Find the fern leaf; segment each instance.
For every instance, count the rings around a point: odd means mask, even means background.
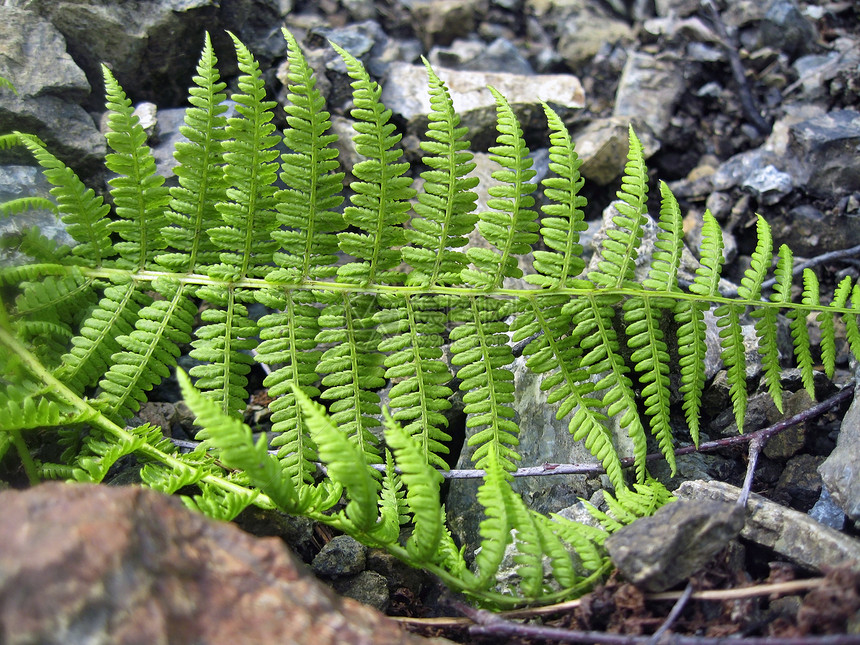
[[[102,65],[106,89],[109,131],[106,135],[107,143],[114,152],[106,156],[105,166],[119,176],[109,179],[117,219],[108,223],[108,228],[119,235],[123,241],[115,244],[114,249],[122,257],[122,267],[142,269],[154,260],[154,254],[164,248],[165,244],[161,231],[165,224],[164,209],[170,199],[167,190],[163,185],[165,179],[156,173],[155,159],[146,143],[147,136],[134,112],[130,101],[108,68]]]
[[[290,478],[285,477],[280,464],[276,458],[268,453],[267,439],[264,435],[254,444],[251,430],[247,425],[223,412],[215,402],[204,396],[191,385],[190,377],[181,370],[177,370],[177,376],[186,402],[196,416],[196,423],[203,429],[198,433],[197,438],[205,441],[205,445],[216,449],[220,460],[228,468],[240,469],[247,475],[254,486],[267,495],[281,509],[286,512],[295,512],[297,508],[296,490]]]
[[[649,417],[652,434],[656,437],[661,450],[674,475],[676,469],[670,421],[670,360],[660,321],[663,309],[674,307],[674,303],[662,301],[658,298],[631,297],[623,305],[628,345],[633,351],[630,359],[639,375],[639,380],[643,384],[642,395],[644,399],[645,412]]]
[[[158,255],[157,262],[175,272],[195,272],[199,266],[213,265],[219,260],[219,247],[213,244],[206,232],[223,223],[215,205],[226,200],[226,180],[223,173],[224,158],[223,141],[227,138],[226,125],[225,83],[221,82],[216,66],[217,61],[207,32],[202,53],[196,68],[197,74],[193,77],[194,85],[190,88],[188,100],[191,106],[185,111],[184,125],[179,130],[188,140],[176,143],[174,156],[178,164],[174,169],[179,185],[170,189],[170,201],[166,216],[171,225],[161,232],[174,252]]]
[[[381,88],[369,75],[360,61],[336,44],[331,44],[343,59],[352,82],[354,108],[349,112],[354,119],[356,152],[366,158],[353,167],[352,172],[357,179],[350,186],[354,194],[350,197],[352,204],[344,209],[344,219],[348,225],[360,229],[361,233],[346,231],[338,235],[341,250],[359,259],[338,268],[338,275],[341,280],[358,284],[399,282],[403,280],[403,274],[395,270],[400,260],[398,248],[403,245],[405,235],[401,226],[408,218],[409,202],[415,195],[411,178],[404,176],[410,164],[398,161],[404,152],[396,147],[402,136],[395,133],[395,125],[390,123],[391,111],[380,102]]]
[[[507,101],[494,87],[489,87],[497,105],[497,145],[490,148],[491,159],[502,167],[491,175],[502,184],[487,189],[491,197],[486,204],[493,210],[479,214],[478,228],[485,240],[498,250],[474,247],[467,250],[467,256],[477,269],[464,269],[461,276],[464,281],[492,291],[501,286],[505,277],[521,278],[523,274],[518,265],[516,255],[530,253],[532,244],[538,240],[536,214],[531,208],[534,204],[534,199],[530,194],[536,189],[536,185],[528,182],[535,175],[519,122]]]
[[[385,471],[382,478],[381,487],[378,504],[380,519],[374,530],[374,537],[383,543],[390,544],[397,542],[400,535],[400,526],[409,522],[409,517],[402,480],[400,476],[396,471],[395,462],[390,450],[386,450],[385,457]]]
[[[618,215],[612,219],[617,228],[609,229],[607,238],[603,241],[601,251],[601,260],[598,264],[598,270],[590,272],[588,276],[595,284],[613,288],[642,288],[635,280],[635,262],[638,256],[637,249],[641,241],[643,225],[645,221],[644,215],[647,211],[647,172],[644,162],[644,154],[642,146],[631,127],[629,131],[629,143],[628,160],[622,180],[621,190],[616,194],[621,202],[617,202]]]
[[[524,276],[528,282],[545,287],[555,287],[578,286],[573,279],[583,271],[585,264],[581,257],[583,249],[579,242],[579,232],[587,229],[582,208],[587,204],[587,199],[579,194],[584,184],[579,169],[582,163],[575,151],[574,146],[567,128],[558,116],[547,104],[542,103],[550,130],[549,169],[558,176],[542,180],[545,197],[551,202],[540,207],[545,216],[541,221],[540,233],[544,244],[553,251],[534,251],[534,267],[541,274]]]
[[[254,293],[232,286],[233,282],[248,277],[260,277],[268,273],[276,244],[270,234],[277,224],[274,212],[277,151],[272,149],[278,141],[272,121],[275,102],[266,100],[264,83],[258,63],[248,49],[232,34],[240,69],[239,92],[232,95],[239,116],[227,120],[226,139],[223,143],[227,200],[215,204],[224,225],[208,230],[208,234],[215,245],[226,250],[220,253],[220,263],[209,267],[208,272],[215,284],[197,289],[197,295],[213,305],[201,314],[205,324],[197,329],[191,356],[206,363],[193,367],[189,373],[197,379],[196,385],[217,401],[224,412],[238,416],[245,407],[247,398],[247,376],[254,358],[242,352],[256,347],[257,325],[248,317],[247,304],[255,300]]]
[[[443,430],[449,424],[442,412],[452,407],[448,399],[453,391],[446,385],[452,378],[447,366],[441,359],[443,339],[447,317],[439,308],[439,298],[406,296],[402,298],[383,298],[384,308],[374,316],[378,332],[384,336],[378,347],[380,352],[393,352],[384,358],[386,369],[384,376],[394,382],[389,394],[389,404],[394,413],[394,419],[405,424],[405,431],[421,444],[427,462],[444,470],[448,466],[440,455],[450,452],[445,444],[452,438]]]
[[[477,492],[477,500],[484,507],[485,518],[480,522],[481,548],[475,559],[476,578],[475,583],[478,587],[488,588],[494,581],[496,572],[504,557],[505,548],[512,540],[511,531],[514,520],[509,513],[509,506],[506,502],[506,497],[513,493],[506,481],[506,473],[495,460],[488,460],[485,467],[486,473],[484,480]]]
[[[316,450],[298,407],[292,388],[295,383],[311,398],[321,395],[316,385],[319,378],[316,368],[323,354],[316,341],[320,310],[314,305],[316,301],[312,294],[299,291],[286,291],[278,298],[274,290],[267,290],[264,304],[279,311],[263,316],[258,322],[261,341],[257,349],[257,360],[263,364],[282,365],[265,377],[264,384],[273,400],[270,404],[273,438],[271,446],[278,449],[278,456],[285,470],[297,486],[302,482],[313,483],[317,457]]]
[[[806,322],[806,309],[794,309],[788,313],[790,320],[790,328],[798,367],[801,374],[801,380],[810,397],[814,398],[814,379],[813,360],[811,351],[809,335]],[[814,272],[809,268],[803,270],[803,282],[802,305],[819,305],[819,287],[817,278]]]
[[[7,201],[0,204],[0,216],[5,217],[10,217],[17,214],[33,210],[48,210],[55,213],[57,212],[57,206],[51,200],[40,197],[24,197]]]
[[[703,216],[702,240],[700,250],[700,265],[696,271],[696,276],[690,287],[691,292],[704,297],[717,295],[722,265],[724,261],[722,232],[716,220],[708,210]]]
[[[231,521],[254,502],[259,492],[239,487],[229,491],[221,487],[198,481],[202,493],[192,496],[182,496],[182,501],[189,509],[200,512],[211,518],[227,522]]]
[[[421,173],[424,183],[414,208],[416,214],[405,231],[407,245],[402,248],[402,259],[412,267],[407,284],[460,284],[460,272],[467,266],[466,254],[456,250],[467,244],[467,236],[473,229],[478,216],[473,213],[477,196],[472,189],[477,185],[479,179],[467,176],[475,167],[466,137],[467,128],[459,126],[460,119],[455,110],[447,88],[424,59],[429,78],[431,109],[426,139],[419,144],[425,153],[421,161],[431,169]]]
[[[552,528],[561,539],[572,547],[579,558],[584,569],[592,572],[600,570],[605,564],[607,557],[598,547],[603,544],[609,534],[606,530],[571,520],[551,512]]]
[[[122,350],[117,338],[131,333],[139,316],[141,307],[151,304],[151,299],[143,294],[135,283],[131,282],[120,286],[111,286],[105,289],[104,296],[81,324],[77,335],[71,341],[71,348],[62,358],[62,363],[54,374],[77,394],[82,394],[86,388],[96,383],[108,370],[113,361],[113,355]]]
[[[324,110],[325,102],[316,85],[316,80],[295,38],[288,31],[282,30],[288,45],[289,79],[286,110],[288,127],[284,130],[284,143],[291,152],[283,155],[281,179],[288,187],[276,194],[279,221],[286,229],[275,230],[272,234],[283,250],[275,253],[274,260],[284,270],[271,273],[268,280],[293,281],[326,278],[334,275],[337,249],[337,237],[333,234],[344,229],[343,217],[335,210],[342,204],[343,173],[338,171],[337,151],[332,145],[338,138],[331,131],[330,113]]]
[[[406,545],[410,556],[418,561],[432,562],[437,559],[438,547],[442,537],[444,518],[439,497],[439,488],[443,478],[439,472],[427,464],[426,454],[422,446],[418,443],[387,414],[385,424],[385,440],[394,452],[396,462],[401,472],[401,479],[406,489],[407,507],[413,518],[414,529]]]
[[[93,190],[86,187],[74,172],[52,154],[48,152],[37,138],[30,135],[19,134],[20,141],[30,152],[41,166],[45,177],[54,187],[50,192],[57,202],[56,207],[68,233],[78,242],[71,253],[92,266],[99,266],[106,259],[113,255],[112,245],[108,223],[109,206],[104,204],[101,196],[96,196]]]
[[[90,417],[86,414],[68,409],[59,403],[45,398],[36,398],[29,396],[19,401],[4,397],[0,405],[0,431],[7,433],[15,431],[77,423],[85,421]]]
[[[777,333],[779,308],[774,306],[767,306],[752,310],[751,315],[755,318],[759,318],[755,325],[756,333],[759,340],[758,350],[762,358],[765,383],[777,409],[783,412],[783,399],[781,381],[781,369]],[[791,252],[786,245],[782,245],[779,250],[779,258],[775,271],[776,282],[770,300],[774,304],[784,304],[790,301],[791,296],[792,258]]]
[[[102,390],[96,402],[99,408],[112,419],[127,418],[137,411],[141,402],[146,400],[146,392],[168,376],[180,353],[178,345],[190,341],[190,333],[198,308],[185,296],[182,285],[168,280],[159,280],[153,286],[159,290],[166,299],[152,302],[138,311],[134,331],[115,339],[124,350],[113,356],[110,368],[99,384]]]
[[[294,386],[293,390],[305,415],[314,440],[319,447],[320,457],[327,466],[329,478],[343,487],[349,500],[344,513],[345,518],[359,533],[370,534],[378,518],[377,503],[377,491],[379,487],[377,480],[371,473],[362,451],[336,427],[320,405],[311,401],[300,388]]]
[[[506,367],[513,362],[513,355],[505,334],[508,330],[508,325],[496,319],[499,315],[496,311],[474,297],[468,297],[470,309],[460,312],[466,322],[450,332],[452,364],[461,366],[456,376],[461,380],[460,388],[463,393],[464,411],[468,416],[466,424],[468,428],[482,428],[468,439],[468,445],[475,448],[471,458],[477,468],[486,468],[489,462],[499,464],[504,471],[513,471],[520,457],[513,447],[519,444],[517,437],[518,427],[513,418],[515,414],[510,405],[513,401],[513,373]]]
[[[846,337],[854,356],[860,360],[860,283],[855,284],[851,293],[851,307],[855,313],[845,315],[844,320],[846,328]]]

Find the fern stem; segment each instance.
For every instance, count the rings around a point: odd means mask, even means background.
[[[55,395],[71,406],[81,415],[90,419],[89,423],[124,441],[130,442],[134,440],[133,435],[109,419],[72,391],[62,382],[57,379],[44,367],[40,361],[22,346],[18,340],[5,329],[0,326],[0,343],[14,353],[30,371],[36,377]],[[137,450],[143,455],[171,467],[181,468],[187,467],[187,463],[146,443]],[[240,494],[247,494],[247,489],[216,475],[207,474],[201,481],[217,486],[225,491]],[[274,503],[261,492],[255,499],[255,505],[265,508],[274,508]]]

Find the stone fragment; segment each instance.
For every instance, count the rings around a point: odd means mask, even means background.
[[[860,190],[860,156],[856,153],[860,142],[860,112],[852,109],[832,110],[827,114],[789,125],[789,155],[802,163],[795,182],[812,195],[818,197],[831,197],[848,194]]]
[[[836,447],[819,469],[823,481],[834,501],[854,520],[860,520],[860,463],[857,458],[860,453],[860,385],[855,391],[854,399],[843,419]]]
[[[741,187],[754,195],[760,203],[767,205],[774,205],[790,194],[794,187],[791,174],[778,170],[774,165],[770,164],[754,172],[743,181]]]
[[[19,131],[35,134],[45,142],[51,152],[80,171],[94,172],[105,153],[105,142],[99,133],[93,120],[77,102],[82,101],[90,94],[90,86],[84,73],[66,51],[66,41],[56,28],[30,11],[0,5],[0,75],[13,83],[18,95],[7,89],[0,89],[0,132]],[[20,147],[0,152],[4,160],[19,163],[32,161],[32,157]]]
[[[341,599],[314,578],[276,538],[256,539],[230,524],[212,521],[185,508],[180,501],[146,489],[48,483],[29,490],[0,492],[3,520],[0,531],[0,642],[10,645],[45,643],[130,645],[140,643],[258,643],[331,644],[423,643],[426,639],[404,633],[398,625],[381,614],[350,599]]]
[[[567,17],[558,20],[559,30],[558,51],[564,63],[576,73],[586,64],[590,62],[604,45],[631,42],[634,37],[632,27],[626,22],[612,17],[605,12],[597,8],[596,3],[590,3],[580,9],[565,13]]]
[[[630,120],[626,117],[596,118],[584,128],[573,135],[576,151],[582,163],[580,171],[585,180],[605,187],[623,174],[629,148],[629,130]],[[636,134],[643,146],[645,159],[649,158],[659,150],[660,144],[647,127],[638,127],[642,124],[637,123],[633,125]]]
[[[798,510],[806,510],[811,508],[819,498],[822,487],[822,481],[817,469],[825,459],[820,456],[805,454],[800,454],[788,460],[778,480],[774,494],[775,499]]]
[[[741,532],[741,537],[770,548],[780,555],[808,569],[819,570],[844,564],[860,572],[860,541],[821,524],[804,513],[792,510],[768,500],[758,494],[751,494],[747,506],[747,520]],[[724,482],[697,480],[683,483],[674,493],[680,498],[700,502],[711,500],[729,502],[736,500],[740,494],[740,489]]]
[[[648,591],[659,592],[670,588],[685,580],[703,567],[738,534],[744,524],[744,510],[733,503],[709,500],[704,502],[677,501],[666,505],[650,517],[641,518],[613,534],[606,540],[605,545],[613,562],[625,578]]]
[[[474,150],[485,150],[495,142],[496,108],[495,100],[486,86],[492,86],[501,93],[512,106],[524,129],[535,128],[545,131],[547,122],[539,100],[546,101],[556,109],[578,109],[584,107],[585,97],[579,79],[572,75],[564,74],[540,75],[524,75],[496,72],[459,71],[439,68],[434,70],[448,87],[455,109],[461,117],[461,125],[468,127]],[[393,63],[390,67],[387,81],[384,85],[381,100],[395,114],[407,121],[407,131],[423,138],[427,125],[427,116],[431,110],[427,84],[427,73],[424,67],[403,63]]]
[[[347,535],[338,535],[326,543],[314,559],[311,567],[317,575],[334,578],[343,576],[354,575],[364,570],[366,561],[366,547]]]
[[[387,609],[390,601],[389,591],[386,579],[375,571],[365,570],[353,575],[336,579],[332,583],[333,588],[341,595],[354,600],[383,612]]]
[[[777,0],[770,5],[760,25],[762,44],[785,52],[793,57],[805,53],[812,47],[815,40],[815,30],[808,20],[803,16],[793,0]]]
[[[809,512],[809,516],[821,523],[837,530],[841,531],[845,524],[845,513],[833,500],[826,486],[822,486],[820,496],[812,508]]]
[[[613,117],[626,117],[629,121],[644,122],[658,140],[662,138],[668,128],[677,103],[685,89],[685,84],[680,62],[671,57],[635,52],[628,56],[617,88]]]
[[[427,49],[435,45],[448,46],[455,38],[464,37],[475,31],[478,22],[487,10],[487,0],[406,0],[405,4],[411,13],[413,20],[412,24]]]

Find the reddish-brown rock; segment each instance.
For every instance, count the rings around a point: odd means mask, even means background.
[[[430,641],[403,632],[393,620],[352,600],[340,598],[323,585],[275,538],[258,539],[229,524],[212,521],[183,507],[180,501],[145,489],[48,483],[26,491],[0,492],[0,642],[9,645],[30,643],[97,644],[261,644],[426,643]]]

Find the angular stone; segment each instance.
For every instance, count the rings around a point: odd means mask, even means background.
[[[686,88],[681,66],[678,60],[665,56],[660,57],[643,53],[637,52],[629,55],[625,64],[616,94],[613,117],[625,117],[629,120],[647,124],[657,139],[661,139],[668,128],[675,106]]]
[[[584,128],[573,135],[576,151],[582,163],[579,171],[586,180],[604,186],[610,184],[623,174],[629,147],[629,130],[630,120],[626,117],[597,118]],[[640,124],[633,124],[636,134],[643,146],[645,158],[649,158],[659,150],[660,144],[647,127],[639,127]]]
[[[51,152],[80,171],[93,172],[105,153],[105,142],[99,133],[92,118],[75,102],[84,100],[90,92],[90,86],[83,72],[66,51],[66,42],[56,28],[30,11],[6,6],[0,8],[0,75],[12,82],[17,90],[17,95],[6,89],[0,89],[0,133],[15,130],[38,135],[46,144]],[[20,147],[0,152],[4,160],[15,162],[32,162],[32,157]]]
[[[819,468],[824,483],[834,501],[854,520],[860,520],[860,463],[857,458],[860,453],[860,386],[858,386],[852,404],[843,419],[836,448]]]
[[[185,508],[180,501],[145,489],[48,483],[26,491],[5,491],[0,494],[3,517],[0,528],[0,642],[9,644],[62,643],[66,645],[186,642],[263,643],[423,643],[426,639],[404,633],[394,621],[352,600],[339,598],[323,585],[274,538],[256,539],[230,524],[212,521]]]
[[[331,577],[338,577],[356,574],[364,570],[366,561],[366,547],[347,535],[338,535],[327,542],[313,560],[312,567],[315,573],[322,576]]]
[[[590,62],[604,45],[631,42],[634,38],[633,29],[625,21],[616,19],[596,7],[598,3],[580,3],[585,5],[582,9],[569,12],[564,19],[558,18],[559,38],[557,48],[562,59],[569,68],[577,72],[586,64]]]
[[[806,191],[815,197],[830,197],[847,194],[860,190],[860,156],[856,155],[860,143],[860,112],[852,109],[832,110],[825,115],[789,125],[789,154],[803,165],[798,173],[798,184],[804,185]]]
[[[406,0],[405,4],[412,14],[413,20],[412,24],[427,49],[435,45],[448,46],[456,38],[466,36],[474,31],[477,23],[487,10],[487,0]]]
[[[461,125],[468,127],[474,150],[484,150],[495,142],[496,106],[495,101],[487,86],[492,86],[506,98],[519,118],[524,129],[535,128],[546,129],[546,119],[539,100],[544,100],[557,109],[579,109],[585,105],[584,93],[578,78],[569,74],[526,75],[492,72],[459,71],[440,68],[434,70],[448,87],[455,109],[461,117]],[[388,108],[408,122],[407,128],[410,133],[423,137],[427,126],[427,116],[431,110],[427,82],[427,74],[424,67],[403,63],[394,63],[390,66],[388,79],[383,88],[381,100]]]
[[[821,524],[804,513],[789,509],[756,494],[751,494],[747,506],[747,518],[740,536],[772,549],[777,553],[806,568],[819,571],[844,564],[860,572],[860,541]],[[700,502],[710,500],[732,502],[737,500],[741,492],[739,488],[723,482],[698,480],[683,483],[674,493],[680,498]]]
[[[657,592],[669,589],[692,575],[703,567],[739,533],[744,524],[744,510],[733,503],[709,500],[704,502],[677,501],[666,505],[652,516],[639,519],[608,537],[605,545],[613,562],[625,578],[648,591]]]

